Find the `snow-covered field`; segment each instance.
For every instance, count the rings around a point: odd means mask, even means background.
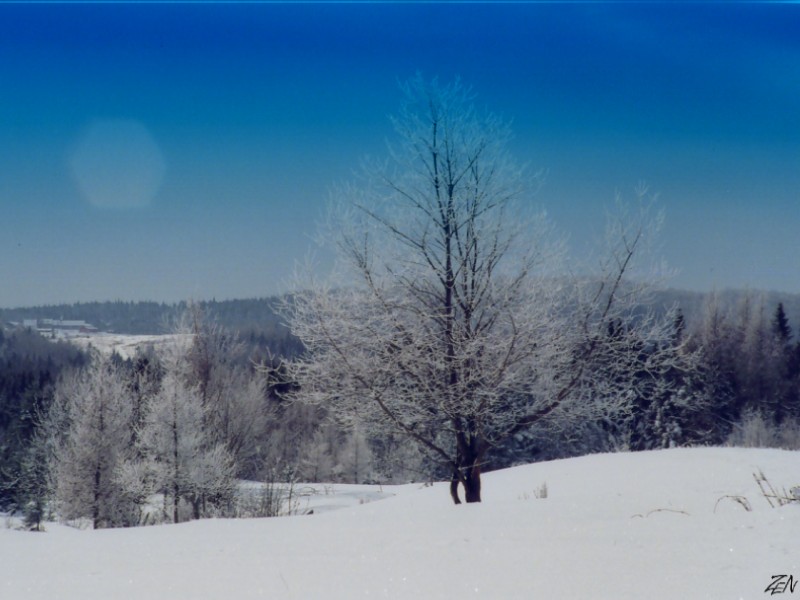
[[[338,486],[317,489],[313,515],[253,520],[211,520],[124,530],[82,531],[52,524],[41,534],[0,529],[0,598],[12,600],[208,599],[496,598],[501,599],[718,599],[763,598],[775,574],[800,578],[800,503],[771,509],[752,476],[759,468],[777,488],[800,484],[800,454],[788,451],[710,448],[593,456],[525,466],[484,475],[483,504],[452,506],[445,484],[391,488]],[[748,512],[733,495],[752,506]],[[547,498],[537,495],[546,483]],[[323,510],[337,504],[340,510]]]
[[[72,335],[64,339],[84,349],[94,348],[105,354],[116,352],[124,359],[135,357],[137,349],[151,346],[156,349],[171,342],[182,334],[144,335],[139,335],[104,333],[84,334]]]

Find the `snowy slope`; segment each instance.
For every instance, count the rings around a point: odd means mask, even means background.
[[[135,598],[204,599],[499,598],[720,599],[763,598],[773,575],[790,574],[800,579],[800,503],[771,509],[751,475],[760,468],[777,488],[800,484],[800,454],[786,451],[708,448],[594,456],[525,466],[485,475],[483,504],[451,506],[444,483],[432,487],[406,486],[369,495],[341,495],[364,503],[313,515],[259,520],[214,520],[127,530],[80,531],[51,524],[44,535],[0,529],[0,598],[64,600]],[[729,495],[745,496],[754,510],[748,512]],[[540,499],[533,494],[546,482],[549,497]]]

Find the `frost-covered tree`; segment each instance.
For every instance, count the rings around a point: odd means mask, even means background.
[[[207,409],[203,405],[201,394],[197,386],[190,385],[183,375],[185,353],[189,340],[180,338],[161,361],[165,372],[160,389],[152,401],[140,436],[142,461],[134,461],[126,471],[128,484],[141,486],[163,494],[170,507],[172,522],[180,521],[180,505],[183,500],[191,505],[194,518],[199,518],[208,514],[210,507],[217,508],[226,506],[234,492],[235,461],[224,445],[215,441],[205,425]]]
[[[777,373],[780,378],[774,413],[778,422],[785,417],[797,417],[800,411],[800,396],[798,386],[798,380],[800,373],[800,346],[792,345],[792,330],[782,302],[778,304],[771,323],[771,328],[773,336],[772,357]]]
[[[70,377],[63,378],[59,384],[50,414],[57,437],[53,468],[54,486],[59,516],[64,519],[90,518],[95,528],[134,524],[137,518],[136,507],[125,501],[124,491],[117,478],[117,469],[129,457],[131,450],[131,396],[118,367],[108,358],[96,354],[88,367]]]
[[[375,477],[373,452],[369,445],[362,427],[357,422],[346,435],[340,454],[341,473],[343,481],[357,484],[372,481]]]
[[[54,444],[58,438],[48,429],[46,417],[40,423],[36,432],[31,439],[21,460],[17,484],[17,492],[18,502],[23,514],[25,524],[30,530],[42,530],[42,523],[49,515],[48,505],[53,493],[52,487],[53,483],[51,469],[55,462],[53,458],[55,451]]]
[[[134,446],[138,446],[138,437],[144,425],[148,409],[153,397],[157,394],[161,383],[162,371],[158,356],[153,347],[139,348],[128,364],[127,375],[127,383],[131,393],[132,401],[132,415],[131,442]]]
[[[287,308],[292,331],[300,338],[309,352],[289,365],[302,399],[326,405],[340,418],[362,423],[375,435],[401,432],[451,473],[451,497],[459,504],[459,485],[467,502],[481,501],[480,476],[488,450],[542,420],[592,417],[632,407],[627,391],[637,382],[628,366],[632,338],[650,344],[669,335],[670,320],[658,321],[636,311],[641,287],[625,279],[635,272],[635,258],[646,241],[650,222],[638,212],[611,221],[610,248],[597,273],[566,277],[563,247],[543,217],[527,215],[520,207],[527,197],[526,177],[506,153],[509,129],[495,116],[481,114],[474,108],[470,92],[459,83],[443,85],[416,78],[404,87],[406,102],[394,123],[399,140],[386,164],[367,167],[362,183],[342,189],[343,208],[337,212],[334,230],[340,261],[331,286],[307,281]],[[590,367],[600,361],[616,365],[613,377],[604,377]],[[615,339],[606,335],[610,323],[618,323],[626,334]]]
[[[210,441],[224,445],[233,458],[239,477],[255,477],[261,467],[264,455],[270,410],[267,400],[266,381],[262,372],[256,371],[244,355],[245,348],[236,335],[225,330],[212,320],[198,304],[190,303],[175,328],[175,333],[187,341],[185,349],[174,365],[186,385],[192,387],[198,396],[203,412],[203,428]]]
[[[225,392],[216,405],[214,440],[224,446],[232,456],[238,476],[244,478],[256,477],[263,465],[266,453],[269,421],[273,416],[266,399],[265,380],[262,375],[240,367],[227,373],[224,388]]]
[[[633,450],[674,447],[699,440],[691,425],[697,412],[705,408],[708,403],[701,390],[695,389],[697,353],[688,348],[684,335],[684,320],[681,312],[677,310],[671,337],[664,339],[646,339],[620,330],[618,325],[611,324],[608,335],[614,338],[629,336],[625,357],[617,356],[604,368],[609,370],[603,376],[620,377],[627,382],[631,403],[631,410],[620,418],[614,420],[606,426],[617,436],[617,445]]]
[[[339,471],[336,460],[340,443],[341,431],[334,423],[327,422],[318,425],[307,439],[300,439],[299,454],[295,460],[285,461],[287,465],[296,464],[298,468],[298,474],[302,479],[315,482],[328,481],[337,481]]]
[[[704,318],[692,333],[690,343],[696,347],[700,358],[693,378],[700,393],[707,397],[707,409],[696,429],[706,429],[706,443],[721,443],[742,426],[742,421],[757,415],[759,421],[778,427],[783,420],[798,415],[797,375],[796,350],[789,342],[790,330],[788,321],[779,304],[772,320],[768,319],[764,297],[748,292],[733,302],[724,303],[719,294],[713,293],[707,298]]]

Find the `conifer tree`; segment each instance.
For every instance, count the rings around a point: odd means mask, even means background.
[[[94,528],[109,527],[134,524],[138,517],[136,507],[125,501],[124,491],[117,478],[117,468],[130,457],[131,401],[129,393],[118,367],[108,358],[95,354],[90,366],[75,375],[62,380],[52,413],[52,419],[61,421],[53,467],[58,513],[64,519],[90,518]]]
[[[782,302],[780,302],[777,307],[772,323],[772,330],[776,337],[780,342],[788,347],[792,334],[788,319],[785,313],[784,307]]]

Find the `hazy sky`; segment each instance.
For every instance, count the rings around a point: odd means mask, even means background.
[[[643,179],[659,194],[668,219],[662,237],[664,258],[680,271],[673,285],[698,290],[741,286],[800,292],[800,4],[378,4],[369,4],[150,4],[144,5],[0,4],[0,306],[112,299],[163,300],[253,297],[284,291],[295,262],[307,254],[331,184],[349,179],[364,155],[382,156],[400,98],[397,82],[420,72],[446,81],[458,76],[474,88],[479,104],[513,121],[513,152],[518,160],[548,173],[544,187],[531,202],[546,209],[580,252],[589,236],[596,235],[617,190],[627,194]]]

